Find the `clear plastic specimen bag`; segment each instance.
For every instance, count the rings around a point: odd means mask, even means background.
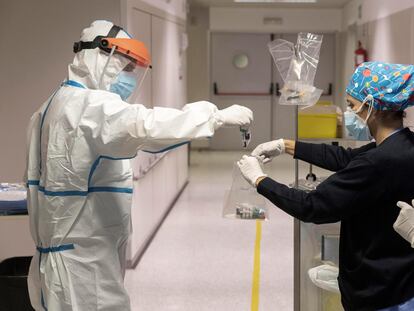
[[[268,44],[269,50],[284,82],[284,86],[280,91],[281,95],[279,101],[280,104],[287,105],[303,105],[310,106],[315,104],[319,99],[323,91],[313,86],[319,60],[320,49],[322,42],[323,36],[309,33],[299,33],[296,45],[291,42],[281,39],[276,39]]]
[[[225,199],[223,209],[223,217],[234,219],[257,220],[264,220],[268,219],[268,210],[264,199],[243,177],[236,163],[233,168],[233,180],[231,188]]]

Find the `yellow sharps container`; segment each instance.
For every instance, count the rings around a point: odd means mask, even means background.
[[[333,105],[331,101],[319,101],[317,104],[311,107],[299,109],[298,120],[298,133],[299,139],[320,139],[337,138],[337,107]]]

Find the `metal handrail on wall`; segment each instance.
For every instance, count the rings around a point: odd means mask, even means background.
[[[270,86],[269,91],[268,93],[262,92],[221,92],[219,91],[217,82],[213,82],[213,89],[214,95],[219,96],[270,96],[274,94],[274,95],[279,96],[281,95],[280,90],[280,84],[278,83],[271,83]],[[323,92],[321,96],[332,96],[333,94],[333,84],[329,82],[328,89],[328,90]]]
[[[331,83],[329,83],[328,88],[328,90],[323,92],[321,96],[332,96],[333,94],[333,84]],[[279,83],[275,83],[275,94],[276,96],[280,96],[281,95],[280,91],[280,87]]]
[[[217,83],[215,82],[214,81],[213,86],[214,95],[221,96],[269,96],[273,95],[274,90],[274,86],[272,82],[270,85],[269,92],[265,93],[266,92],[219,92]]]

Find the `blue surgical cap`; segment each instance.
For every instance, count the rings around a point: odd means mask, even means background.
[[[347,94],[364,103],[368,98],[372,99],[374,110],[393,111],[402,111],[409,107],[414,105],[414,65],[393,64],[378,62],[365,62],[358,67],[352,76],[346,89]]]

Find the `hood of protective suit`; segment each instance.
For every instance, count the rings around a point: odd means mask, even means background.
[[[95,89],[108,90],[111,83],[118,75],[122,70],[130,61],[126,58],[118,54],[114,53],[111,58],[108,64],[109,53],[97,48],[94,49],[85,49],[77,53],[76,54],[72,63],[68,68],[68,75],[69,79],[81,83],[86,87],[90,89]],[[110,21],[99,20],[93,22],[90,27],[83,29],[80,39],[82,41],[93,41],[96,36],[106,36],[109,32],[113,25]],[[115,38],[131,38],[125,31],[120,30]]]

